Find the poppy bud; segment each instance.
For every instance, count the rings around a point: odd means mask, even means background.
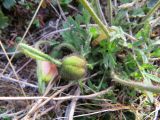
[[[70,55],[72,56],[68,56],[63,59],[61,69],[61,75],[63,79],[70,80],[76,80],[80,79],[84,77],[86,73],[86,67],[87,69],[86,65],[87,67],[86,63],[86,59],[85,61],[84,59],[80,57],[75,55]]]
[[[37,61],[39,62],[38,65],[38,69],[40,69],[40,74],[39,75],[41,76],[41,80],[46,82],[50,82],[49,81],[54,79],[58,74],[58,71],[56,65],[47,61]]]

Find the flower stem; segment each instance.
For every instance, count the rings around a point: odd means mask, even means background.
[[[160,87],[159,86],[149,85],[145,85],[144,83],[131,81],[132,80],[123,80],[118,77],[118,76],[113,73],[112,75],[113,79],[113,81],[120,83],[120,84],[135,88],[142,89],[140,90],[145,90],[156,93],[160,93]]]
[[[75,53],[77,52],[74,46],[68,43],[62,43],[60,44],[54,48],[54,50],[59,51],[63,48],[66,48],[72,52]]]
[[[110,37],[109,31],[109,27],[108,29],[107,26],[106,27],[98,17],[94,11],[90,6],[88,2],[86,1],[88,0],[79,0],[84,7],[86,8],[93,18],[94,20],[105,33],[107,37]]]
[[[36,49],[26,44],[22,43],[20,43],[19,46],[19,50],[23,53],[34,59],[39,60],[45,61],[49,61],[59,66],[62,64],[60,61],[55,59],[44,53],[39,50]]]

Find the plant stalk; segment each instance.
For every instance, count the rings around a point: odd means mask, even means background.
[[[60,44],[54,48],[54,50],[59,51],[63,48],[67,48],[68,49],[72,51],[70,52],[76,53],[77,52],[73,45],[72,45],[68,43],[62,43]]]
[[[109,28],[102,23],[102,22],[98,17],[94,11],[90,6],[87,0],[79,0],[84,7],[86,8],[93,18],[94,20],[104,32],[106,35],[108,39],[110,36],[109,32]]]
[[[59,66],[62,64],[59,60],[57,60],[42,52],[41,51],[34,48],[26,44],[22,43],[20,43],[19,46],[19,50],[23,53],[29,56],[34,59],[39,60],[45,61],[49,61]]]
[[[149,85],[145,85],[144,83],[131,81],[132,80],[123,80],[118,77],[118,76],[113,73],[112,75],[113,77],[113,81],[120,83],[120,84],[135,88],[138,88],[139,89],[148,91],[156,93],[160,93],[160,87],[159,86]]]

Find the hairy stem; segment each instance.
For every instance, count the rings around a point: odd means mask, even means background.
[[[112,75],[113,79],[113,81],[120,83],[120,84],[135,88],[142,89],[140,90],[145,90],[156,93],[160,93],[160,87],[159,86],[149,85],[145,85],[144,83],[131,81],[132,80],[123,80],[118,77],[118,76],[113,73]]]
[[[35,48],[39,50],[40,45],[44,44],[48,44],[48,45],[52,42],[41,40],[35,43]]]
[[[29,56],[34,59],[38,60],[49,61],[59,66],[62,64],[59,60],[57,60],[42,52],[41,51],[34,48],[26,44],[22,43],[20,43],[19,46],[19,50],[23,53]]]
[[[68,43],[61,43],[61,44],[54,48],[54,50],[58,51],[62,49],[62,48],[66,48],[70,50],[74,53],[76,53],[77,52],[73,45],[72,45]]]
[[[107,37],[110,37],[109,30],[109,28],[102,23],[102,22],[98,17],[94,11],[90,6],[88,2],[86,1],[88,0],[79,0],[84,7],[86,8],[93,18],[94,20],[105,33]]]

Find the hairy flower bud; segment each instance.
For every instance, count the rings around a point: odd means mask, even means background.
[[[82,58],[78,56],[74,55],[70,55],[72,56],[68,56],[63,59],[61,69],[61,75],[63,79],[70,80],[76,80],[80,79],[84,77],[86,73],[86,67],[87,69],[86,65],[86,61]]]

